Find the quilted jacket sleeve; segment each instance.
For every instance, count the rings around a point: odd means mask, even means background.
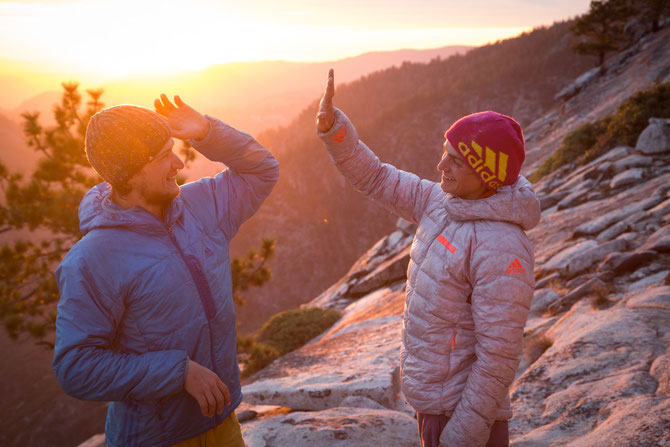
[[[455,446],[482,447],[486,445],[498,409],[502,404],[513,381],[519,364],[523,334],[534,290],[534,257],[530,243],[522,230],[503,223],[483,222],[476,224],[470,258],[470,275],[472,286],[471,307],[475,328],[476,345],[475,350],[476,357],[460,399],[440,438],[440,446]],[[523,272],[518,269],[511,271],[508,267],[516,258],[521,265]]]
[[[110,289],[103,270],[87,268],[86,258],[71,251],[55,272],[60,298],[56,323],[56,341],[54,350],[53,369],[64,391],[71,396],[84,400],[119,401],[130,399],[137,400],[150,400],[170,395],[183,389],[188,359],[187,352],[178,350],[154,351],[134,354],[115,352],[113,346],[116,331],[125,310],[122,295]]]
[[[412,222],[418,223],[429,202],[429,196],[436,186],[434,182],[422,180],[414,174],[400,170],[389,164],[380,162],[379,158],[359,139],[356,130],[353,125],[343,112],[335,107],[335,121],[332,127],[327,133],[318,133],[337,168],[355,189],[367,197],[376,201],[392,212]]]
[[[219,226],[229,240],[235,235],[242,223],[254,214],[269,195],[279,178],[279,164],[271,153],[247,133],[237,130],[221,121],[206,115],[210,125],[210,131],[202,141],[190,140],[190,142],[195,149],[210,160],[224,163],[228,168],[213,177],[206,177],[183,186],[182,192],[185,202],[192,206],[208,222],[213,221]]]

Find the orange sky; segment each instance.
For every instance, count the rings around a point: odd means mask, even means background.
[[[242,2],[203,0],[104,0],[82,1],[47,0],[9,1],[0,0],[0,60],[34,61],[56,70],[74,70],[84,75],[110,79],[136,74],[154,74],[169,71],[201,69],[209,65],[235,61],[283,59],[297,61],[334,60],[370,51],[409,48],[432,48],[458,44],[479,45],[515,35],[536,26],[584,13],[588,8],[589,0],[568,0],[552,2],[540,0],[472,1],[430,0],[343,0],[324,2],[301,0],[261,0]],[[6,63],[0,70],[9,71]]]

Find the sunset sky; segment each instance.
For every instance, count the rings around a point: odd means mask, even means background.
[[[455,44],[479,45],[516,35],[531,28],[584,13],[588,10],[589,0],[508,0],[504,1],[366,0],[311,1],[303,0],[260,0],[241,2],[202,0],[107,0],[85,1],[52,0],[0,1],[0,60],[28,61],[48,64],[51,69],[75,70],[81,73],[111,78],[140,73],[154,74],[166,71],[201,69],[209,65],[238,61],[263,60],[320,61],[338,59],[370,51],[409,48],[432,48]]]

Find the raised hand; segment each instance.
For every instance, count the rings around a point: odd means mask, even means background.
[[[161,94],[160,99],[155,99],[154,104],[156,112],[165,117],[172,131],[173,137],[184,140],[194,139],[201,140],[209,133],[209,123],[207,119],[194,109],[183,102],[179,96],[175,96],[174,99],[176,106],[172,104],[165,94]]]
[[[224,405],[231,405],[231,400],[229,390],[216,374],[207,368],[189,359],[186,378],[184,386],[185,390],[196,399],[200,407],[203,416],[212,417],[215,411],[219,414],[223,411]]]
[[[332,128],[334,121],[334,111],[333,107],[334,87],[334,70],[330,68],[326,88],[320,102],[319,109],[316,119],[316,127],[319,132],[324,133]]]

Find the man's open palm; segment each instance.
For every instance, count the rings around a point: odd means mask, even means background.
[[[171,129],[173,137],[184,140],[194,139],[201,140],[206,136],[209,130],[209,123],[206,118],[194,109],[183,102],[179,96],[174,97],[175,105],[170,101],[165,94],[161,94],[160,99],[155,99],[154,104],[157,113],[158,113],[166,118]]]

